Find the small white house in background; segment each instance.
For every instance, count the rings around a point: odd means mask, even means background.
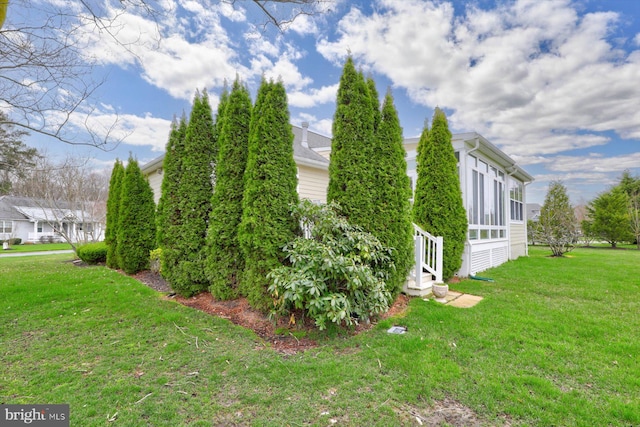
[[[104,223],[86,210],[74,209],[68,202],[52,202],[24,197],[8,196],[0,196],[0,240],[7,240],[18,237],[24,243],[39,243],[64,241],[62,235],[68,236],[72,242],[97,241],[104,239]]]
[[[533,181],[533,177],[517,165],[515,161],[478,133],[453,134],[452,144],[456,154],[463,200],[469,224],[462,267],[458,274],[463,277],[469,276],[527,254],[526,206],[526,185]],[[294,159],[298,168],[298,192],[300,197],[325,203],[329,179],[328,170],[331,149],[331,138],[308,130],[308,123],[303,123],[302,127],[292,126],[294,137]],[[142,172],[147,176],[157,202],[160,197],[163,155],[141,167]],[[407,172],[414,187],[417,180],[416,161],[419,138],[410,138],[403,141],[407,154]]]

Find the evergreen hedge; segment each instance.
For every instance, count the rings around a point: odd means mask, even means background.
[[[155,204],[152,191],[147,181],[142,174],[137,161],[130,156],[123,178],[118,218],[117,239],[117,255],[120,262],[120,267],[129,275],[149,268],[149,252],[154,249],[156,236],[155,227]]]
[[[443,279],[447,280],[453,277],[460,268],[462,263],[462,257],[468,224],[463,203],[455,154],[451,141],[451,135],[445,113],[437,107],[433,116],[431,132],[425,126],[418,145],[417,169],[418,177],[414,196],[413,213],[413,221],[426,231],[436,236],[442,236],[444,241],[443,252]]]
[[[169,138],[166,145],[165,154],[163,161],[163,178],[161,186],[161,195],[158,202],[156,218],[156,226],[157,246],[165,248],[169,246],[175,240],[176,230],[179,219],[179,210],[178,206],[179,194],[178,190],[182,177],[182,160],[184,149],[184,142],[187,125],[187,120],[184,114],[178,123],[175,119],[172,123]]]
[[[249,132],[252,106],[250,96],[246,87],[236,78],[229,96],[222,120],[219,138],[219,153],[216,168],[216,183],[211,202],[212,207],[207,238],[207,251],[206,274],[210,281],[210,291],[217,299],[230,299],[237,296],[241,275],[245,268],[244,255],[238,240],[238,227],[242,218],[242,205],[244,189],[244,175],[247,159]]]
[[[245,257],[245,268],[242,280],[241,292],[247,296],[250,303],[254,308],[266,310],[269,306],[270,297],[268,292],[269,282],[266,275],[273,269],[280,266],[285,259],[284,246],[294,238],[299,226],[291,214],[291,207],[298,204],[297,181],[297,168],[293,158],[293,133],[291,129],[286,91],[282,82],[267,82],[263,79],[252,115],[247,162],[244,178],[245,183],[242,216],[238,236]]]
[[[406,153],[403,146],[403,133],[393,101],[392,95],[389,91],[385,96],[379,122],[374,140],[371,162],[377,166],[377,170],[374,176],[373,193],[375,210],[368,230],[375,235],[384,246],[392,248],[391,259],[395,267],[389,270],[386,288],[392,296],[396,296],[401,290],[413,262],[413,230],[411,218],[411,187],[410,180],[407,174]]]
[[[375,208],[372,195],[373,187],[373,176],[377,167],[371,163],[372,147],[374,136],[374,115],[368,86],[362,74],[355,69],[352,58],[349,56],[344,66],[338,89],[336,107],[332,130],[333,135],[329,169],[329,183],[327,193],[327,201],[337,203],[340,207],[341,213],[351,224],[359,226],[368,232],[375,213]]]
[[[177,184],[177,205],[180,215],[171,237],[172,241],[167,244],[167,251],[163,250],[163,258],[169,269],[166,273],[169,277],[172,288],[181,295],[188,296],[207,290],[209,284],[205,271],[206,247],[206,235],[211,207],[211,197],[213,190],[212,174],[218,152],[217,140],[212,112],[206,91],[202,95],[196,94],[184,138],[184,148],[180,162],[181,176]]]
[[[111,268],[120,268],[120,263],[117,256],[118,250],[117,248],[118,244],[117,236],[118,232],[118,218],[120,206],[121,192],[125,169],[121,161],[117,159],[112,170],[110,181],[107,203],[105,238],[105,243],[107,246],[106,265]]]

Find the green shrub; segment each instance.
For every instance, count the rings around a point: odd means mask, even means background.
[[[162,248],[160,248],[150,251],[150,270],[155,273],[162,273]]]
[[[20,245],[22,243],[22,239],[20,238],[10,238],[8,241],[9,245]]]
[[[88,264],[97,264],[106,262],[108,247],[105,242],[95,242],[81,245],[77,247],[77,256],[83,261]]]
[[[350,325],[359,321],[367,321],[373,315],[387,311],[393,297],[384,285],[391,260],[389,249],[384,247],[375,236],[349,224],[346,219],[336,215],[337,205],[316,205],[304,199],[294,210],[294,216],[306,226],[310,238],[298,237],[284,249],[290,265],[276,268],[267,276],[271,281],[269,290],[275,302],[271,315],[287,315],[293,310],[301,310],[314,320],[319,329],[325,329],[328,322]]]

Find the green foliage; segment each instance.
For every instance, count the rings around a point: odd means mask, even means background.
[[[418,175],[414,197],[413,212],[413,221],[422,228],[433,235],[443,237],[443,279],[447,280],[454,276],[461,266],[468,223],[463,203],[455,154],[451,141],[451,135],[445,113],[436,107],[432,122],[432,128],[430,132],[425,126],[418,144],[417,171]]]
[[[634,177],[628,170],[623,173],[618,187],[628,195],[628,209],[630,227],[630,231],[634,238],[637,247],[640,251],[640,177]]]
[[[285,315],[294,310],[304,310],[305,314],[312,318],[320,329],[325,329],[328,323],[351,325],[355,322],[366,321],[373,315],[387,311],[393,296],[385,289],[388,265],[392,263],[389,249],[384,247],[375,236],[349,224],[346,219],[337,215],[337,205],[316,205],[304,199],[294,211],[295,220],[305,224],[310,233],[310,238],[298,237],[284,249],[291,266],[279,266],[268,275],[272,282],[269,288],[274,300],[273,315]]]
[[[633,241],[633,236],[631,231],[628,204],[629,195],[619,187],[615,187],[609,191],[602,193],[588,205],[589,216],[592,223],[591,227],[594,234],[610,243],[613,248],[617,247],[618,243],[624,241]]]
[[[117,239],[117,255],[122,269],[130,275],[149,267],[149,251],[155,247],[155,205],[151,188],[141,172],[136,160],[130,157],[122,181],[122,189],[118,216]]]
[[[578,227],[576,218],[564,185],[559,181],[552,181],[549,186],[540,214],[539,223],[537,230],[537,239],[543,242],[549,246],[554,256],[561,256],[565,253],[571,251],[575,246],[578,240]]]
[[[380,108],[379,95],[375,85],[375,81],[370,76],[366,80],[371,106],[373,117],[373,123],[374,133],[377,132],[381,119],[381,113]]]
[[[113,268],[120,268],[120,261],[118,258],[118,227],[119,223],[118,219],[120,207],[122,190],[122,184],[124,177],[125,169],[121,161],[117,159],[112,170],[108,195],[107,204],[105,239],[104,241],[108,248],[106,259],[107,266]]]
[[[359,226],[364,230],[372,233],[385,245],[394,249],[392,259],[395,269],[389,268],[387,290],[393,295],[398,294],[410,268],[412,258],[410,202],[411,192],[409,179],[406,174],[406,163],[402,132],[391,94],[386,94],[382,111],[373,79],[365,79],[363,75],[355,70],[353,60],[349,57],[344,67],[338,91],[336,111],[334,117],[332,147],[329,171],[329,184],[327,200],[337,202],[350,223]]]
[[[108,248],[105,242],[97,242],[80,245],[78,246],[76,252],[77,256],[83,261],[88,264],[92,264],[105,263],[107,258],[107,252]]]
[[[157,246],[164,247],[170,246],[175,239],[178,229],[177,225],[180,219],[179,200],[179,185],[182,179],[182,159],[184,155],[184,143],[187,126],[187,118],[183,115],[178,123],[175,119],[172,123],[169,138],[167,142],[163,164],[163,178],[161,186],[161,195],[158,203],[156,217],[156,230]]]
[[[205,265],[206,253],[205,244],[208,221],[211,209],[211,197],[213,190],[212,174],[218,151],[218,146],[212,112],[206,92],[201,95],[196,93],[184,138],[184,145],[179,167],[181,172],[177,185],[174,209],[179,210],[179,218],[172,226],[171,239],[164,247],[164,273],[175,291],[184,296],[196,294],[207,289],[209,283],[205,273]]]
[[[355,69],[352,58],[350,56],[345,63],[339,85],[332,130],[333,134],[329,170],[329,181],[326,201],[338,203],[344,216],[353,224],[368,230],[376,211],[376,207],[372,196],[374,176],[377,172],[377,166],[371,162],[374,133],[374,109],[367,84],[362,74]]]
[[[411,186],[407,171],[402,131],[391,94],[388,92],[385,97],[379,123],[373,143],[370,161],[378,167],[373,177],[373,191],[372,195],[375,209],[368,227],[368,231],[374,234],[384,246],[392,248],[391,259],[395,268],[388,269],[387,289],[392,295],[396,295],[400,292],[410,270],[413,260],[413,247],[410,197],[411,199]]]
[[[245,267],[244,256],[238,238],[238,227],[242,218],[242,205],[244,189],[243,179],[247,160],[249,133],[252,105],[248,91],[237,78],[233,85],[222,120],[219,137],[219,153],[216,168],[216,183],[211,202],[212,207],[206,244],[207,250],[206,273],[211,283],[210,290],[215,297],[221,299],[229,299],[236,296],[242,273]]]
[[[245,259],[245,268],[241,284],[241,292],[247,296],[252,307],[267,310],[269,301],[267,273],[284,262],[283,247],[294,238],[299,225],[290,214],[291,206],[298,204],[297,183],[297,168],[293,158],[293,135],[290,123],[286,92],[283,83],[267,82],[263,80],[252,115],[247,162],[244,178],[245,184],[243,202],[242,220],[239,226],[238,237]]]
[[[162,266],[163,254],[162,256],[163,251],[161,247],[151,251],[150,254],[150,270],[155,273],[162,273]]]

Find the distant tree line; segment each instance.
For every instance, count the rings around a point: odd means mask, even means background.
[[[601,193],[586,206],[585,218],[579,222],[576,217],[574,208],[570,203],[565,186],[559,181],[551,181],[538,221],[528,221],[529,240],[546,244],[550,246],[554,255],[559,256],[571,250],[582,241],[586,246],[595,241],[603,241],[609,243],[613,249],[623,242],[635,243],[640,251],[640,177],[634,177],[629,171],[625,171],[616,185]]]

